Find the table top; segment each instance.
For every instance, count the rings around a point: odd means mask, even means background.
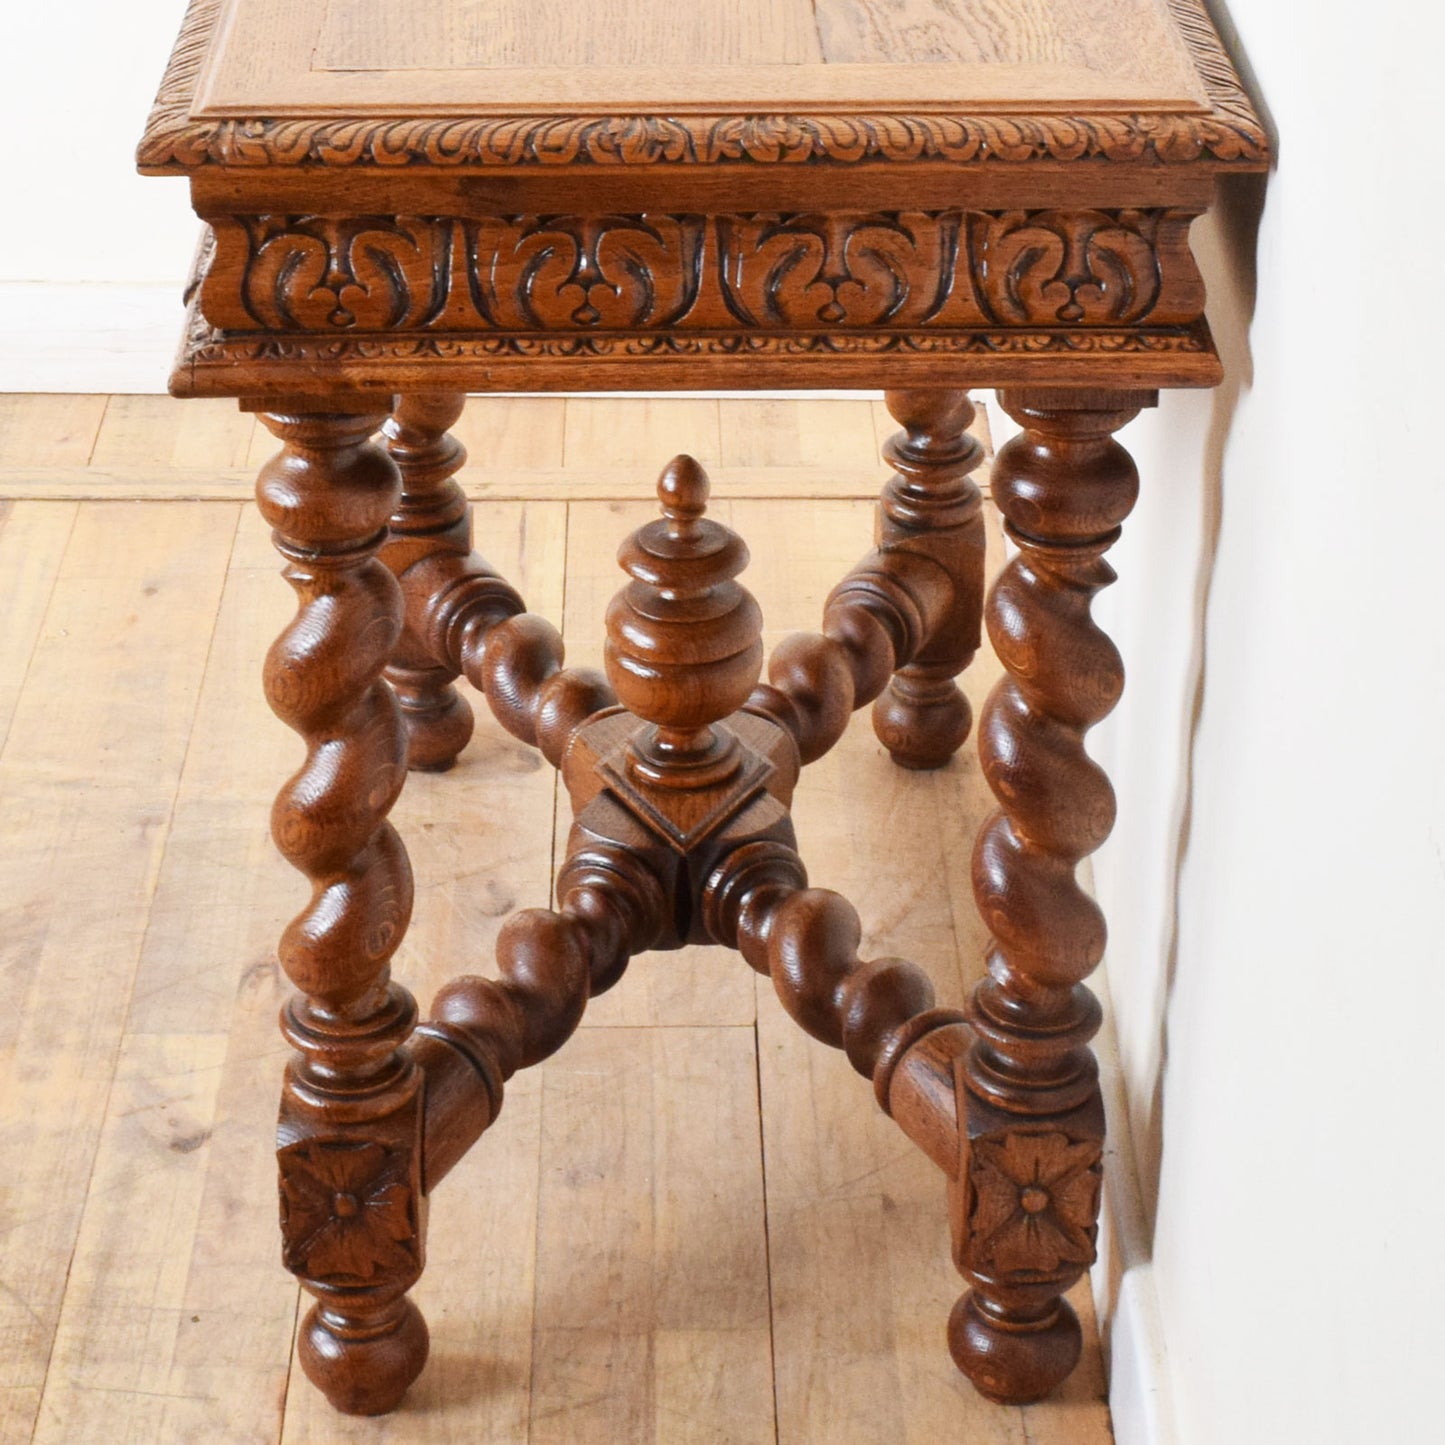
[[[140,151],[141,169],[163,173],[203,166],[421,164],[458,166],[888,160],[974,162],[1079,159],[1256,167],[1265,160],[1265,138],[1199,0],[631,0],[607,7],[557,0],[194,0]]]

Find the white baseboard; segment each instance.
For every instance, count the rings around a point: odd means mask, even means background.
[[[1178,1445],[1171,1394],[1168,1356],[1152,1271],[1151,1242],[1140,1188],[1105,967],[1091,981],[1104,1006],[1105,1020],[1096,1044],[1108,1130],[1104,1161],[1103,1202],[1098,1241],[1099,1259],[1092,1272],[1093,1293],[1109,1385],[1109,1400],[1116,1445]]]
[[[127,393],[164,393],[182,330],[184,315],[179,284],[0,282],[0,392]]]

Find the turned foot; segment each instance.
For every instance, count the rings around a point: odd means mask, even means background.
[[[385,1316],[357,1319],[320,1305],[313,1306],[303,1323],[298,1353],[308,1379],[323,1392],[332,1407],[345,1414],[368,1416],[385,1414],[396,1408],[427,1362],[430,1336],[420,1311],[408,1298],[401,1298]]]
[[[1017,1317],[1006,1311],[996,1312],[975,1292],[970,1290],[957,1301],[948,1321],[948,1343],[953,1360],[980,1394],[999,1404],[1023,1405],[1044,1399],[1068,1377],[1080,1358],[1083,1337],[1077,1316],[1067,1301],[1060,1299],[1039,1318]]]
[[[879,503],[879,540],[884,547],[911,551],[934,562],[952,581],[951,607],[925,638],[908,665],[897,672],[872,709],[875,733],[898,765],[912,769],[933,769],[945,765],[968,736],[973,714],[954,678],[966,668],[980,645],[984,578],[984,537],[980,493],[969,474],[983,461],[983,447],[966,431],[974,416],[973,406],[963,391],[891,391],[886,394],[888,409],[904,429],[885,445],[885,456],[896,472],[885,488]]]
[[[925,666],[915,666],[894,676],[887,690],[873,703],[872,718],[876,735],[898,766],[914,770],[930,770],[945,766],[967,738],[972,724],[972,708],[951,675],[932,676]]]
[[[474,729],[473,710],[443,669],[414,669],[394,664],[385,670],[400,705],[407,741],[407,766],[411,771],[444,772],[451,768],[470,740]]]

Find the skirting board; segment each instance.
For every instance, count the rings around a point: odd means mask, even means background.
[[[1098,1258],[1091,1279],[1107,1377],[1113,1430],[1117,1445],[1178,1445],[1170,1385],[1169,1363],[1153,1276],[1149,1232],[1142,1200],[1122,1072],[1120,1066],[1106,963],[1090,982],[1104,1007],[1104,1023],[1095,1044],[1107,1121],[1102,1210],[1099,1227]]]
[[[0,392],[114,393],[163,394],[185,321],[180,284],[5,282],[0,287]]]

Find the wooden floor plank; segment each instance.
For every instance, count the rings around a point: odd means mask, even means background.
[[[0,630],[0,750],[6,740],[76,514],[76,505],[68,503],[22,502],[0,504],[0,578],[5,582],[4,623]]]
[[[250,500],[257,468],[276,449],[263,441],[256,445],[257,465],[228,468],[207,466],[160,468],[149,466],[0,467],[0,499],[79,500]],[[656,451],[634,466],[618,467],[610,462],[532,471],[496,463],[485,457],[468,464],[458,476],[463,488],[473,500],[524,501],[636,500],[650,496],[660,466],[654,458],[670,459],[672,452]],[[798,498],[869,498],[875,496],[887,469],[854,464],[851,468],[810,466],[709,467],[714,482],[731,496],[773,499]]]
[[[269,796],[297,757],[293,737],[271,716],[260,695],[260,667],[270,641],[295,610],[258,513],[246,511],[233,553],[167,848],[150,913],[127,1023],[126,1050],[163,1060],[222,1041],[208,1114],[191,1105],[192,1147],[127,1186],[128,1209],[116,1210],[107,1196],[93,1197],[87,1208],[61,1322],[39,1439],[88,1439],[110,1421],[121,1439],[275,1440],[279,1437],[298,1291],[278,1266],[274,1219],[256,1204],[274,1192],[274,1120],[280,1068],[287,1052],[274,1023],[285,992],[273,948],[297,891],[293,875],[268,840]],[[114,1296],[107,1273],[118,1256],[135,1282],[131,1328],[144,1328],[147,1344],[142,1368],[112,1335]],[[123,1094],[112,1097],[102,1138],[102,1160],[124,1155],[135,1127]],[[162,1228],[181,1189],[195,1218],[191,1230],[172,1233]],[[163,1077],[141,1081],[153,1089],[167,1086]]]
[[[585,1029],[543,1071],[543,1164],[539,1213],[531,1445],[601,1445],[648,1440],[678,1445],[759,1445],[774,1441],[764,1218],[752,1029],[747,1028]]]
[[[26,1439],[36,1414],[116,1060],[150,898],[162,855],[236,523],[235,508],[89,504],[77,515],[0,763],[0,894],[6,914],[0,932],[0,971],[10,1003],[0,1020],[0,1157],[24,1164],[6,1170],[0,1204],[0,1439]]]
[[[118,396],[111,396],[87,465],[94,469],[138,469],[156,474],[174,470],[192,471],[251,469],[249,465],[253,436],[261,429],[255,415],[241,411],[233,400],[192,398],[178,405],[175,398],[159,396]]]
[[[567,400],[559,397],[472,397],[453,431],[467,448],[469,460],[459,479],[467,487],[474,470],[496,486],[504,485],[509,477],[522,478],[536,472],[559,471],[562,467]]]
[[[0,394],[0,469],[21,468],[78,468],[87,465],[109,399],[105,395]]]
[[[733,498],[871,498],[887,474],[878,449],[898,429],[881,402],[760,397],[755,399],[472,397],[456,430],[470,456],[459,478],[470,497],[493,500],[634,500],[648,498],[659,467],[682,450],[707,463],[719,488]],[[9,410],[22,437],[7,450],[0,438],[0,499],[248,500],[257,468],[278,449],[273,436],[230,402],[143,396],[82,399],[74,417],[54,404],[67,398],[0,396],[0,424]],[[974,432],[987,442],[987,414],[981,406]]]
[[[436,1193],[426,1275],[415,1293],[432,1327],[432,1361],[399,1413],[379,1421],[346,1420],[330,1411],[289,1358],[299,1294],[277,1258],[272,1132],[284,1046],[274,1021],[287,987],[274,962],[275,938],[305,890],[266,837],[270,798],[301,752],[260,696],[260,658],[294,606],[258,515],[246,508],[226,567],[228,507],[21,502],[0,507],[0,575],[18,579],[0,659],[11,659],[12,734],[0,757],[0,971],[16,1004],[0,1021],[1,1149],[26,1161],[0,1193],[0,1430],[0,1439],[93,1440],[590,1442],[798,1441],[1101,1445],[1109,1438],[1102,1369],[1086,1285],[1072,1295],[1086,1327],[1085,1361],[1057,1398],[1023,1412],[984,1405],[948,1361],[943,1322],[962,1285],[948,1261],[943,1179],[878,1110],[843,1057],[804,1036],[734,954],[698,949],[642,958],[555,1059],[512,1080],[500,1122]],[[614,555],[627,531],[654,515],[653,480],[673,450],[713,451],[714,514],[741,530],[754,552],[745,580],[765,608],[768,641],[817,624],[826,592],[871,543],[872,499],[886,471],[866,450],[893,422],[867,403],[656,402],[643,428],[637,401],[502,398],[472,403],[470,489],[544,499],[479,505],[478,544],[539,612],[563,622],[571,662],[599,661],[604,605],[623,580]],[[965,865],[987,798],[970,749],[945,771],[919,776],[892,768],[860,716],[837,752],[808,771],[799,790],[798,833],[815,882],[848,892],[864,916],[864,953],[904,952],[930,969],[946,1002],[961,1000],[984,948]],[[559,829],[555,776],[479,710],[478,735],[452,774],[412,777],[395,811],[418,873],[416,920],[396,969],[423,1002],[456,971],[492,972],[495,934],[512,908],[546,901]],[[166,401],[118,401],[86,442],[97,463],[34,468],[25,475],[162,489],[182,477],[248,495],[256,443],[233,469],[207,466],[235,419],[215,409],[216,435],[191,457]],[[999,667],[986,652],[965,681],[976,710]],[[1002,537],[990,512],[991,568],[1002,564]]]
[[[637,469],[639,486],[648,488],[662,466],[678,453],[690,454],[707,466],[721,461],[719,404],[716,400],[688,397],[664,399],[640,398],[582,398],[567,399],[563,464],[568,470],[604,466],[613,469]]]
[[[843,474],[873,473],[875,491],[886,473],[878,458],[876,434],[869,405],[847,400],[798,400],[763,397],[744,400],[727,399],[720,402],[720,465],[731,468],[814,468],[835,470]]]

